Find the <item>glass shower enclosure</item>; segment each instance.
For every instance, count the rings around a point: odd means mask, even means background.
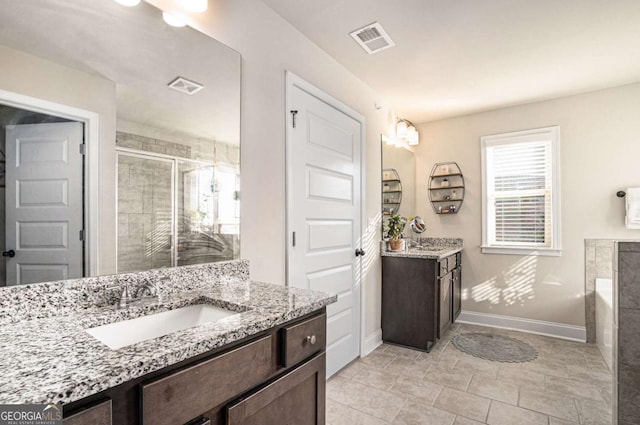
[[[117,153],[117,272],[141,271],[157,268],[222,261],[239,258],[239,172],[236,166],[147,153],[118,148]]]

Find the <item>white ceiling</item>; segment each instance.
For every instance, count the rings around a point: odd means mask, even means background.
[[[387,100],[404,117],[416,122],[422,122],[606,88],[640,81],[640,0],[317,0],[262,0]],[[354,41],[348,33],[378,20],[397,46],[368,56]]]
[[[0,0],[0,44],[82,71],[103,77],[116,83],[117,103],[117,115],[119,119],[166,131],[171,134],[182,134],[239,145],[240,117],[240,75],[241,59],[239,54],[221,43],[189,27],[173,28],[163,23],[161,11],[144,2],[135,7],[124,7],[111,0]],[[203,90],[191,96],[167,88],[167,84],[179,75],[205,85]]]

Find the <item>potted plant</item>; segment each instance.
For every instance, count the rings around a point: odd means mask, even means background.
[[[405,225],[406,225],[407,219],[403,217],[398,214],[393,214],[395,215],[391,215],[387,221],[387,236],[389,239],[389,246],[390,250],[394,251],[398,251],[404,249],[404,242],[402,238]]]

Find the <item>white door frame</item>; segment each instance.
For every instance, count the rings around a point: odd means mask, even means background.
[[[29,96],[0,89],[0,103],[17,108],[60,117],[84,123],[85,162],[84,173],[84,201],[85,205],[84,220],[86,233],[84,253],[85,259],[85,276],[96,276],[98,272],[99,245],[98,240],[99,184],[98,180],[99,176],[99,114],[89,111]]]
[[[286,80],[285,121],[286,132],[285,137],[285,180],[286,184],[285,191],[286,204],[285,209],[285,275],[286,285],[289,286],[289,252],[292,245],[292,235],[289,230],[290,218],[292,214],[293,201],[289,192],[289,188],[293,187],[292,152],[292,145],[294,138],[290,112],[293,108],[292,96],[294,87],[297,87],[322,101],[360,123],[360,145],[361,149],[360,166],[360,192],[361,196],[360,213],[360,235],[356,245],[361,248],[366,220],[365,211],[366,163],[366,120],[365,116],[293,73],[289,71],[285,71]],[[359,272],[355,274],[360,277],[356,285],[360,286],[360,329],[359,354],[361,358],[364,354],[365,340],[365,312],[364,293],[362,269],[362,255],[359,259]]]

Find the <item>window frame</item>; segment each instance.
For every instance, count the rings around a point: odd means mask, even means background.
[[[481,253],[486,254],[501,254],[547,256],[561,256],[561,206],[560,137],[560,126],[551,126],[542,128],[485,136],[481,136],[481,165],[482,187],[482,238]],[[550,247],[522,244],[491,244],[489,218],[495,216],[495,208],[491,214],[489,203],[487,156],[487,148],[491,147],[511,144],[526,143],[538,138],[540,134],[551,139],[551,216],[551,234],[552,242]]]

